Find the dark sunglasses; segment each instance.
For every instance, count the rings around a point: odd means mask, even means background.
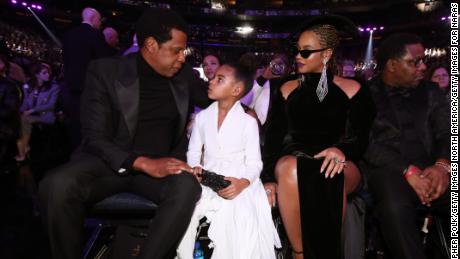
[[[297,48],[294,52],[295,56],[300,53],[301,57],[305,59],[306,59],[313,53],[322,51],[328,49],[326,48],[322,48],[324,49],[311,50],[307,49],[301,50],[297,50]]]
[[[425,57],[421,57],[416,59],[410,59],[408,60],[404,59],[400,59],[406,62],[412,66],[417,67],[417,68],[421,66],[423,64],[425,64],[426,65],[428,61],[428,57],[427,56],[423,56]]]

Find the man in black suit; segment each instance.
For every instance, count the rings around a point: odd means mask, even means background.
[[[20,127],[20,117],[19,108],[21,103],[21,99],[20,97],[21,93],[15,83],[8,78],[9,66],[9,60],[2,51],[0,54],[0,175],[8,173],[12,173],[17,166],[14,158],[16,154],[16,141],[19,137]]]
[[[72,148],[74,148],[80,143],[80,98],[84,88],[84,81],[87,68],[90,61],[95,59],[109,56],[111,53],[109,46],[105,41],[104,37],[100,30],[101,24],[101,16],[97,10],[87,7],[82,12],[82,23],[77,27],[68,32],[63,40],[64,75],[66,84],[62,92],[64,111],[67,118],[67,122],[71,140]]]
[[[137,33],[141,52],[123,57],[115,57],[93,61],[89,66],[86,79],[86,87],[82,96],[82,129],[83,137],[81,150],[77,151],[69,163],[49,173],[40,186],[39,193],[43,202],[53,258],[80,259],[82,246],[83,224],[85,207],[113,194],[125,191],[130,191],[150,199],[159,205],[155,216],[150,225],[150,230],[145,245],[141,249],[140,258],[168,258],[174,254],[176,247],[188,225],[196,203],[201,195],[201,188],[194,176],[184,171],[191,171],[190,167],[183,161],[187,147],[185,126],[191,104],[204,107],[209,103],[206,89],[193,75],[192,68],[185,63],[185,56],[187,25],[183,19],[173,11],[168,10],[150,9],[140,19],[137,25]]]
[[[412,34],[396,34],[383,41],[378,49],[377,58],[380,73],[369,84],[377,110],[377,115],[371,130],[369,146],[365,155],[362,169],[369,177],[369,189],[376,201],[376,214],[386,243],[392,256],[399,259],[426,259],[419,229],[416,225],[416,207],[430,206],[431,212],[447,218],[444,223],[449,224],[449,208],[450,150],[449,107],[442,93],[437,86],[423,79],[423,73],[426,68],[424,61],[424,48],[419,37]]]
[[[106,42],[109,46],[111,54],[112,57],[112,55],[116,55],[120,52],[119,48],[118,43],[119,45],[119,35],[117,31],[114,28],[110,27],[106,27],[102,32],[104,36]]]

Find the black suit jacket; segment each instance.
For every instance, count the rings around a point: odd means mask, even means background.
[[[86,79],[86,87],[82,95],[81,106],[81,117],[83,138],[82,145],[82,151],[95,155],[105,161],[111,169],[117,171],[132,153],[132,144],[138,120],[139,98],[139,83],[136,59],[138,53],[130,55],[96,60],[89,64]],[[194,76],[192,69],[188,64],[184,64],[183,68],[170,80],[170,84],[180,117],[175,134],[172,156],[185,160],[185,154],[187,147],[187,140],[185,132],[186,123],[192,104],[203,107],[209,104],[206,87]]]
[[[85,23],[81,23],[80,25],[74,28],[64,36],[63,45],[63,53],[65,80],[69,91],[74,95],[80,95],[83,90],[86,70],[90,61],[95,59],[110,56],[110,51],[109,46],[105,41],[102,32]]]
[[[16,141],[19,136],[20,130],[20,116],[19,112],[20,102],[20,91],[12,81],[0,75],[0,174],[5,171],[16,167],[16,161],[13,159],[16,154]]]
[[[393,109],[390,98],[384,88],[387,87],[378,76],[370,84],[370,88],[377,110],[377,115],[370,133],[370,140],[369,145],[364,157],[364,164],[368,171],[372,173],[372,169],[385,168],[397,173],[402,173],[409,165],[414,163],[414,161],[407,161],[401,151],[401,123],[398,119],[398,110]],[[414,121],[416,132],[422,142],[426,152],[431,157],[430,161],[422,161],[423,165],[417,165],[423,167],[433,164],[437,158],[442,158],[449,159],[450,153],[449,106],[444,96],[437,86],[427,81],[421,81],[420,85],[416,88],[412,90],[411,96],[412,100],[410,107],[410,114]]]

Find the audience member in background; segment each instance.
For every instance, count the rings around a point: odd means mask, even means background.
[[[265,69],[262,75],[255,80],[252,88],[247,95],[242,98],[240,102],[244,104],[255,111],[257,118],[261,125],[264,125],[268,115],[270,104],[275,92],[277,92],[283,81],[281,80],[274,80],[287,76],[289,72],[290,62],[285,54],[278,53],[274,55],[268,66]]]
[[[11,56],[12,58],[11,52],[8,48],[6,44],[5,40],[1,34],[0,37],[0,55],[2,55],[9,60],[9,65],[7,77],[11,80],[13,80],[21,84],[24,84],[27,80],[26,76],[23,69],[17,64],[13,62],[12,63]]]
[[[342,65],[342,75],[340,76],[347,78],[354,78],[356,77],[355,68],[355,63],[351,60],[346,59],[341,63]]]
[[[338,30],[351,34],[357,33],[357,29],[349,20],[339,16],[319,16],[304,24],[298,39],[296,60],[299,79],[288,81],[282,85],[272,104],[272,114],[267,122],[264,149],[264,169],[262,177],[271,204],[275,204],[275,193],[277,193],[278,203],[282,219],[292,250],[292,254],[295,259],[306,258],[342,258],[342,225],[346,196],[355,189],[360,179],[360,173],[355,165],[367,147],[369,129],[373,119],[373,105],[370,101],[369,93],[358,82],[333,75],[329,65],[333,59],[334,50],[338,47],[340,38]]]
[[[107,43],[105,42],[104,37],[100,30],[101,26],[101,16],[97,10],[89,7],[82,10],[82,23],[77,27],[68,32],[63,39],[63,54],[65,81],[65,86],[62,90],[63,104],[64,111],[67,121],[72,148],[75,148],[80,142],[80,97],[84,89],[84,83],[86,71],[89,63],[92,60],[110,55],[110,49]]]
[[[19,110],[21,98],[20,97],[21,93],[12,81],[8,77],[9,61],[6,56],[0,53],[0,174],[11,172],[17,163],[14,158],[16,153],[16,140],[18,139],[20,130],[20,115]]]
[[[10,79],[21,84],[22,84],[26,83],[28,79],[24,70],[22,67],[14,62],[10,61],[10,66],[8,76]]]
[[[32,66],[30,70],[31,78],[28,83],[23,86],[24,98],[20,109],[22,125],[22,131],[20,139],[17,141],[18,153],[16,160],[20,162],[24,160],[29,149],[29,142],[31,135],[32,125],[36,123],[49,124],[53,124],[56,118],[55,114],[55,110],[60,91],[60,87],[57,85],[50,82],[51,71],[50,66],[44,63],[37,63]]]
[[[215,76],[217,70],[221,64],[221,61],[217,55],[213,54],[207,54],[203,59],[202,65],[204,73],[207,79],[207,81],[211,81]]]
[[[360,76],[359,74],[358,78],[361,82],[365,82],[371,80],[374,76],[374,68],[370,67],[364,67],[360,72]]]
[[[202,66],[206,78],[209,83],[215,76],[217,70],[221,64],[221,61],[219,57],[215,54],[208,53],[203,59]],[[197,113],[201,111],[202,110],[198,107],[194,107],[193,109],[193,113],[190,115],[190,119],[187,125],[187,135],[189,136],[191,135],[191,131],[193,127],[195,117]],[[199,72],[196,70],[194,70],[194,74],[198,73],[196,78],[200,78]],[[208,84],[207,83],[203,81],[204,84]]]
[[[246,67],[252,72],[254,81],[256,79],[264,73],[266,66],[264,58],[261,56],[256,55],[252,52],[248,52],[242,55],[241,55],[238,61],[238,63],[239,63]],[[246,112],[250,115],[258,120],[258,118],[256,112],[252,109],[248,107],[245,103],[241,102]],[[263,143],[262,140],[261,143]],[[259,125],[260,127],[260,122]]]
[[[267,61],[264,57],[256,55],[255,54],[251,52],[247,52],[240,56],[240,57],[238,62],[244,65],[252,70],[254,75],[254,80],[256,79],[264,73],[265,69],[268,65]]]
[[[137,36],[138,35],[134,34],[132,40],[132,44],[129,48],[125,50],[123,54],[124,56],[128,55],[132,53],[136,53],[140,50],[139,49],[137,38]]]
[[[433,82],[436,83],[443,93],[446,94],[450,91],[450,76],[448,70],[445,66],[439,65],[438,66],[434,66],[427,70],[426,74],[425,79]]]
[[[113,28],[111,27],[107,27],[103,30],[103,34],[106,42],[109,46],[110,48],[110,53],[111,55],[115,55],[118,54],[119,50],[118,46],[119,44],[119,35],[117,31]]]
[[[368,176],[369,189],[376,203],[376,213],[384,239],[392,258],[405,259],[423,259],[427,258],[420,233],[420,229],[417,225],[417,208],[428,205],[431,212],[444,217],[443,221],[447,227],[450,221],[449,213],[450,195],[449,187],[450,173],[450,147],[449,106],[439,87],[428,81],[422,80],[426,66],[424,62],[425,54],[421,39],[415,35],[402,33],[390,36],[380,44],[376,56],[380,73],[370,83],[369,87],[377,109],[377,115],[371,130],[369,146],[365,154],[362,169]],[[446,233],[450,233],[450,228],[446,228]]]
[[[43,215],[50,239],[53,258],[77,259],[81,258],[83,247],[85,210],[94,203],[117,193],[129,191],[153,201],[158,205],[155,216],[150,222],[147,236],[140,250],[139,259],[172,258],[175,254],[176,247],[187,228],[196,203],[200,198],[201,188],[198,182],[191,173],[191,169],[184,161],[188,142],[185,133],[186,122],[192,105],[199,105],[204,107],[208,104],[207,91],[193,74],[192,69],[185,61],[185,55],[188,27],[185,21],[174,11],[166,9],[148,9],[137,22],[136,30],[141,48],[139,53],[122,57],[105,58],[91,62],[87,74],[86,85],[82,97],[82,125],[83,137],[82,146],[74,153],[70,162],[48,173],[40,184],[39,192],[43,205]]]

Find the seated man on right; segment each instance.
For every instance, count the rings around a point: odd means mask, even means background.
[[[450,150],[449,106],[438,87],[430,82],[422,80],[426,66],[424,62],[424,48],[418,36],[404,33],[392,35],[382,42],[378,50],[377,57],[379,73],[370,83],[370,88],[377,110],[376,118],[371,130],[368,149],[364,157],[363,170],[368,173],[369,189],[376,203],[376,213],[385,242],[393,258],[404,259],[425,259],[424,249],[419,227],[416,223],[416,207],[428,206],[433,215],[447,216],[443,223],[449,224],[449,210],[450,194],[449,190],[450,168],[449,154]]]

